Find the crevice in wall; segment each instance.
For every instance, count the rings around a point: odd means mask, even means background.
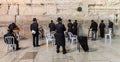
[[[17,9],[17,15],[19,15],[19,4],[17,4],[18,8]]]

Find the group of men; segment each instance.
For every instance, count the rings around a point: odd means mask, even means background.
[[[91,24],[90,28],[92,31],[92,40],[96,40],[97,34],[96,34],[98,30],[98,27],[100,32],[100,37],[103,38],[105,37],[105,28],[106,26],[103,20],[101,20],[101,24],[100,22],[99,27],[98,26],[97,22],[96,22],[93,20],[91,20]],[[109,20],[108,28],[111,28],[113,33],[113,22]]]
[[[50,25],[49,23],[50,32],[55,31],[56,32],[55,35],[55,39],[56,43],[55,41],[57,49],[56,52],[58,53],[61,51],[59,50],[61,45],[63,49],[63,54],[64,54],[68,53],[66,52],[65,43],[65,36],[64,31],[66,31],[66,27],[65,26],[62,22],[62,18],[60,17],[59,18],[58,16],[57,21],[59,23],[55,24],[52,19]],[[39,36],[39,26],[36,18],[33,18],[33,22],[30,26],[30,29],[32,33],[33,39],[33,47],[38,47],[39,45],[39,41],[38,43],[39,38],[38,40]],[[81,36],[80,32],[79,34],[78,31],[78,24],[76,19],[74,23],[72,23],[70,19],[68,21],[70,22],[67,24],[68,30],[68,32],[74,33],[72,34],[75,35]],[[8,33],[4,35],[4,39],[6,36],[13,36],[15,38],[16,50],[17,50],[21,49],[19,47],[19,42],[18,41],[15,37],[13,33],[15,33],[12,31],[16,28],[18,28],[16,24],[15,23],[11,23],[13,24],[10,24],[8,28],[9,28]],[[96,40],[96,34],[98,29],[98,25],[97,22],[96,22],[93,20],[91,20],[91,24],[90,28],[92,31],[92,40]],[[100,37],[103,38],[104,38],[105,32],[105,27],[106,27],[103,20],[102,20],[100,24],[99,25],[100,33]],[[110,20],[109,22],[109,26],[107,27],[112,28],[113,28],[113,24]]]
[[[77,26],[78,24],[76,19],[75,22],[73,22],[72,24],[71,19],[68,20],[69,23],[67,24],[68,30],[69,33],[70,31],[73,35],[77,35]]]

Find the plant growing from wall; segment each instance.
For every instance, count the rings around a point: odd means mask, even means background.
[[[82,7],[78,7],[77,10],[79,12],[83,11],[82,10]]]

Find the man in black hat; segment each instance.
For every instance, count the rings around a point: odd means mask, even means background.
[[[38,47],[39,46],[38,43],[39,45],[38,40],[38,34],[39,36],[38,26],[37,19],[35,18],[33,18],[33,22],[30,27],[31,33],[32,31],[33,39],[33,45],[34,47]]]
[[[13,31],[17,26],[14,22],[12,23],[8,26],[10,32],[14,32]]]
[[[61,45],[63,49],[63,54],[66,54],[65,43],[65,38],[64,31],[66,31],[66,29],[64,25],[63,23],[62,25],[62,19],[60,17],[57,19],[58,23],[57,25],[56,23],[56,32],[55,37],[56,39],[57,51],[55,52],[59,53],[60,52],[59,49]]]

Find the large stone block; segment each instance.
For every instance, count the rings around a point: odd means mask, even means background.
[[[20,5],[19,10],[20,8],[20,15],[45,15],[47,13],[46,6],[38,5],[30,5],[32,6],[26,5]]]
[[[0,22],[11,22],[15,21],[15,16],[11,15],[0,15]]]
[[[88,4],[95,4],[95,0],[87,0],[88,2]]]
[[[31,3],[32,0],[17,0],[17,3],[20,4],[27,4]]]
[[[44,5],[33,5],[32,8],[33,6],[32,11],[33,9],[33,15],[46,15],[47,14],[47,10],[46,5],[42,6]]]
[[[3,37],[7,32],[8,29],[7,26],[5,27],[0,27],[0,37],[2,37],[3,39]]]
[[[8,5],[0,5],[0,15],[4,15],[8,13]]]
[[[79,4],[75,4],[69,5],[71,4],[67,4],[63,5],[57,5],[57,9],[78,9],[76,8],[80,5]]]
[[[47,0],[32,0],[32,3],[35,4],[39,4],[44,5],[46,1]]]
[[[9,9],[7,10],[9,11],[8,14],[10,15],[14,15],[18,14],[19,9],[18,11],[18,5],[10,5]]]
[[[32,12],[32,7],[30,6],[24,5],[20,5],[19,7],[19,11],[20,15],[32,15],[33,11]]]
[[[53,15],[51,14],[55,15],[57,10],[56,6],[54,5],[47,5],[47,15]]]
[[[3,4],[26,4],[31,2],[31,0],[0,0],[0,3]]]
[[[66,10],[58,10],[60,11],[56,13],[59,14],[70,14],[70,15],[74,14],[78,14],[80,13],[73,9],[68,9]]]

